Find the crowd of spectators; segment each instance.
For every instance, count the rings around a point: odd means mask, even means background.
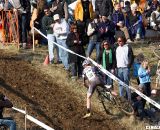
[[[1,9],[7,10],[12,8],[14,11],[18,11],[19,15],[20,33],[20,40],[21,46],[25,49],[28,42],[27,39],[28,31],[34,26],[40,29],[47,36],[48,40],[48,46],[49,58],[50,64],[57,63],[62,63],[66,71],[71,73],[71,78],[73,79],[82,78],[82,65],[83,59],[75,55],[69,53],[65,50],[60,47],[56,46],[53,42],[55,42],[63,47],[83,56],[91,56],[94,48],[96,48],[96,61],[109,71],[114,74],[120,79],[128,85],[130,80],[130,70],[133,64],[134,60],[134,56],[132,48],[132,44],[128,44],[145,38],[145,31],[148,27],[157,31],[160,29],[160,4],[158,0],[146,1],[146,5],[144,8],[140,8],[139,2],[121,1],[101,0],[95,0],[95,2],[92,6],[92,2],[88,0],[77,0],[72,20],[70,16],[68,10],[68,3],[64,0],[47,1],[11,0],[1,0]],[[136,75],[138,78],[140,89],[144,94],[149,97],[151,96],[150,77],[150,69],[146,60],[138,61],[139,65],[137,69]],[[133,96],[129,88],[125,88],[126,90],[126,95],[124,92],[124,86],[119,85],[119,90],[120,96],[126,97],[129,101],[133,102],[135,107],[135,111],[140,112],[137,110],[144,110],[145,106],[145,101],[137,96]],[[104,80],[106,84],[113,86],[113,81],[108,76],[104,75]],[[141,107],[137,106],[137,102],[141,103]],[[54,55],[54,49],[56,49],[56,55]],[[30,21],[31,28],[28,26]],[[137,99],[133,101],[133,97]],[[85,47],[87,48],[85,53]]]

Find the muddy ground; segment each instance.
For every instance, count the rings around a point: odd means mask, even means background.
[[[52,73],[52,76],[48,75],[43,69],[43,64],[38,67],[30,61],[23,60],[24,55],[12,53],[7,53],[1,50],[0,57],[0,89],[13,103],[15,107],[22,109],[26,108],[29,115],[31,115],[41,121],[53,128],[57,130],[124,130],[128,128],[120,123],[119,120],[112,118],[102,111],[95,108],[92,110],[94,114],[91,118],[86,120],[82,119],[82,117],[85,113],[85,102],[84,93],[83,96],[79,90],[78,96],[77,93],[73,91],[76,89],[71,89],[71,87],[67,87],[64,85],[56,82],[56,73]],[[6,116],[13,116],[17,123],[17,128],[23,130],[24,130],[24,116],[21,114],[12,110],[7,110]],[[28,130],[41,130],[41,128],[27,120],[27,126]],[[31,56],[35,54],[30,53]],[[51,67],[53,69],[57,68]]]

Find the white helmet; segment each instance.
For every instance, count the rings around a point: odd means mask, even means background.
[[[91,63],[91,61],[86,59],[86,60],[83,61],[82,66],[84,67],[86,65],[90,65]]]

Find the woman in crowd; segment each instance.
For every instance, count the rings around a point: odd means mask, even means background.
[[[82,42],[77,31],[77,26],[76,24],[72,24],[70,27],[70,32],[67,37],[66,41],[66,45],[67,43],[68,48],[76,53],[81,55],[85,55],[85,52],[83,47]],[[71,69],[71,75],[72,77],[70,78],[75,79],[77,76],[77,74],[80,79],[82,75],[82,65],[83,59],[80,57],[74,54],[69,53],[69,58],[68,58]]]
[[[114,74],[116,62],[115,53],[113,49],[111,47],[109,40],[105,40],[102,42],[100,55],[99,60],[100,62],[101,60],[101,63],[104,69],[105,69]],[[104,78],[105,84],[113,86],[113,81],[109,76],[105,75],[104,74]]]

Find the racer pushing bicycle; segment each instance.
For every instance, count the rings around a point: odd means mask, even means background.
[[[112,87],[110,86],[105,85],[104,81],[103,80],[102,75],[98,68],[94,66],[92,66],[91,61],[90,61],[86,59],[82,64],[83,68],[84,68],[83,71],[83,80],[84,86],[88,88],[87,95],[87,112],[85,116],[82,117],[85,118],[92,116],[91,115],[91,98],[97,86],[99,86],[105,89],[109,89]],[[114,95],[118,95],[113,91],[110,92]]]

